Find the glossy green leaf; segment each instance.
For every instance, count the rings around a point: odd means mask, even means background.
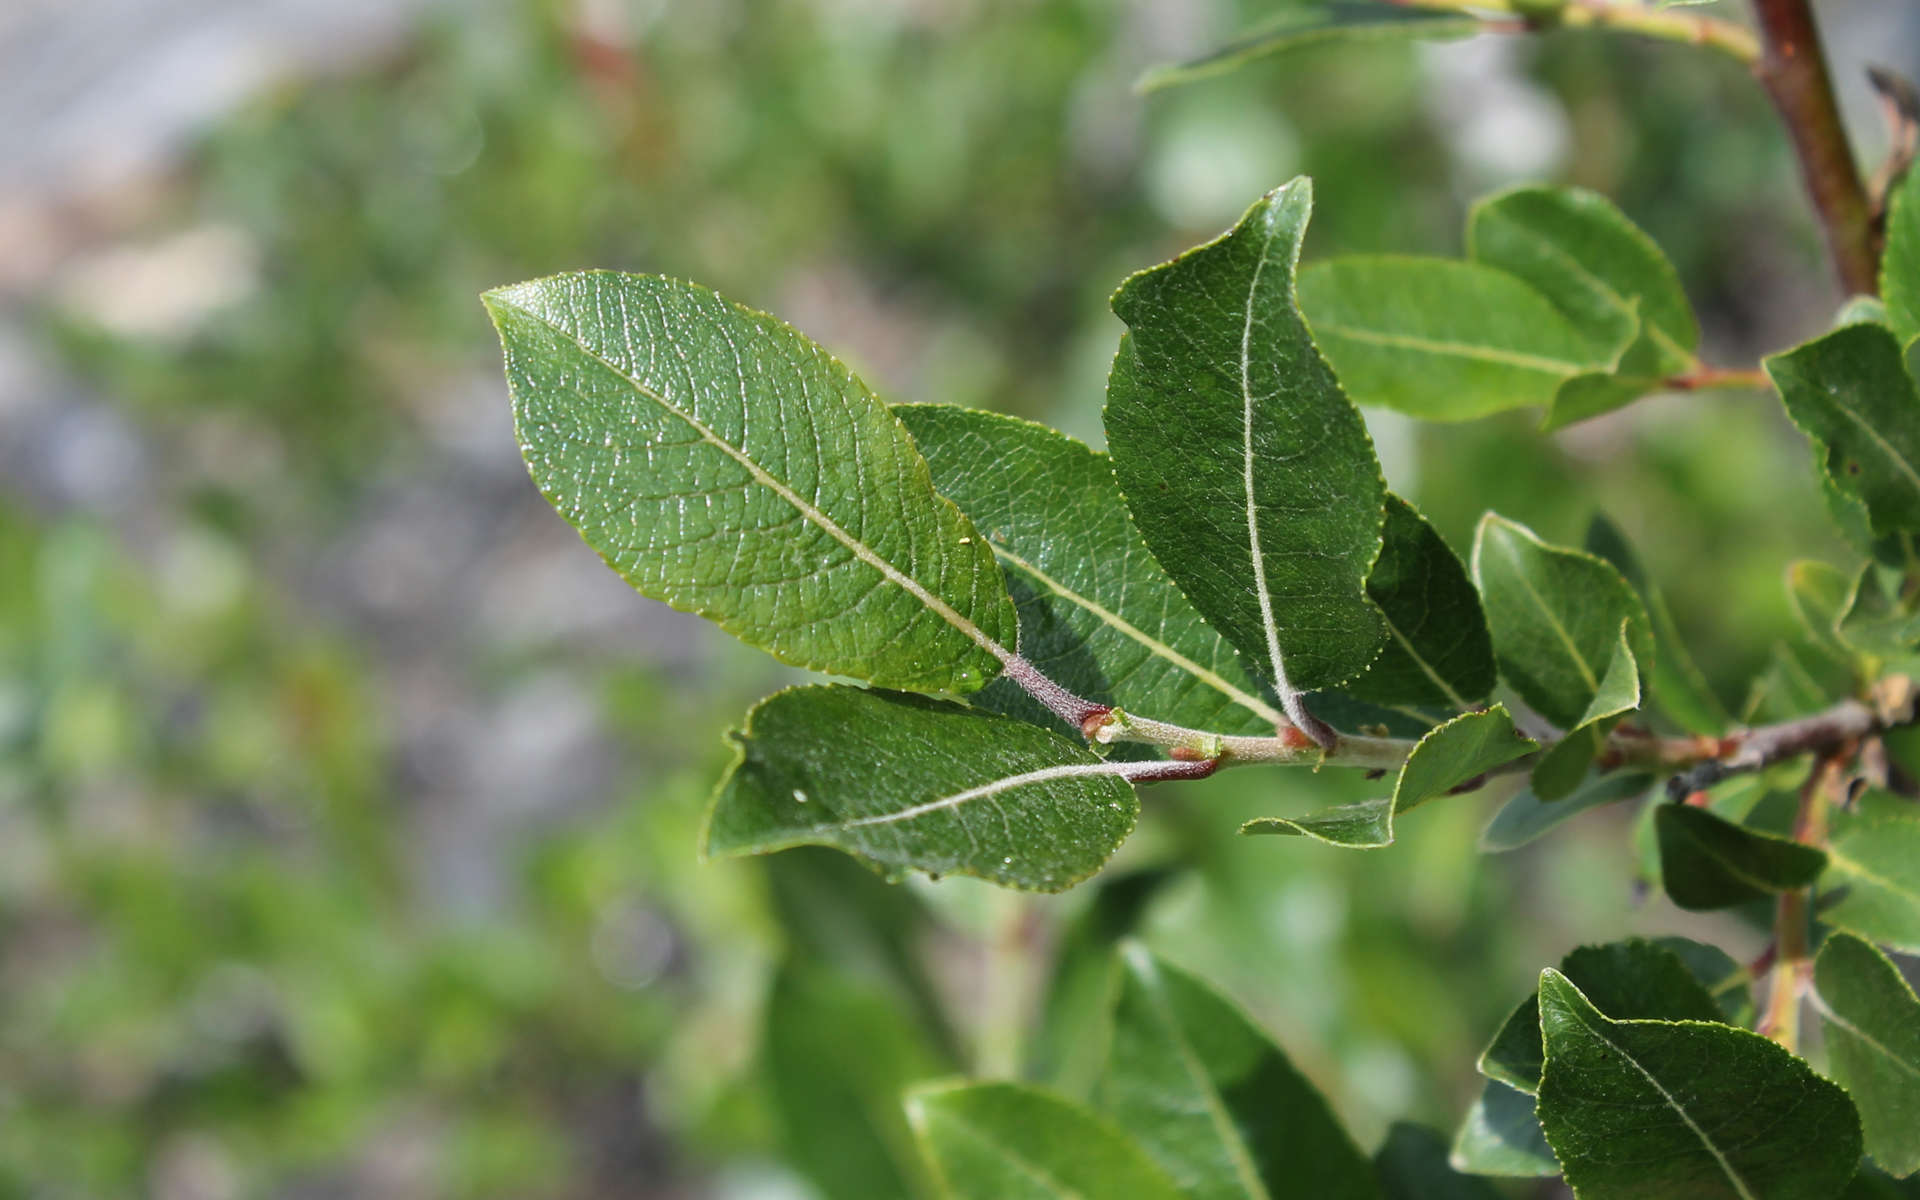
[[[1429,420],[1466,420],[1513,408],[1550,405],[1561,384],[1578,375],[1611,368],[1628,342],[1599,353],[1546,298],[1509,273],[1476,263],[1432,258],[1365,256],[1318,262],[1299,272],[1299,298],[1314,337],[1356,403],[1388,407]]]
[[[1129,325],[1110,374],[1105,420],[1113,469],[1147,545],[1200,612],[1273,681],[1283,701],[1301,692],[1336,686],[1364,671],[1384,640],[1380,616],[1365,594],[1365,580],[1379,551],[1385,490],[1366,428],[1313,344],[1293,299],[1293,271],[1311,206],[1311,184],[1303,177],[1267,195],[1223,237],[1126,281],[1112,298],[1113,310]]]
[[[1861,799],[1859,812],[1836,812],[1827,849],[1828,868],[1820,886],[1833,903],[1820,911],[1822,919],[1833,926],[1907,954],[1920,954],[1920,813],[1911,802],[1870,795]]]
[[[1542,974],[1539,997],[1546,1056],[1538,1100],[1540,1123],[1575,1192],[1586,1200],[1831,1200],[1853,1175],[1862,1151],[1859,1122],[1844,1092],[1772,1040],[1718,1023],[1611,1020],[1562,975],[1550,970]]]
[[[1138,1145],[1102,1117],[1062,1097],[1013,1083],[930,1085],[913,1090],[905,1100],[907,1116],[945,1195],[953,1200],[1089,1200],[1094,1197],[1137,1197],[1141,1200],[1181,1200],[1181,1193]]]
[[[1441,1134],[1426,1127],[1402,1121],[1393,1124],[1373,1161],[1385,1200],[1501,1200],[1501,1194],[1486,1180],[1457,1172],[1449,1162],[1449,1146]]]
[[[1414,39],[1440,40],[1468,36],[1480,31],[1485,23],[1476,17],[1353,0],[1327,0],[1310,6],[1288,9],[1222,46],[1196,59],[1153,67],[1140,79],[1138,90],[1150,91],[1223,74],[1265,57],[1334,40],[1363,41]]]
[[[1294,1068],[1279,1047],[1240,1010],[1201,981],[1133,945],[1123,952],[1109,1058],[1098,1096],[1100,1106],[1141,1143],[1190,1200],[1272,1200],[1292,1196],[1373,1200],[1379,1195],[1369,1163],[1342,1130],[1324,1100]]]
[[[1612,1018],[1717,1021],[1723,1016],[1715,999],[1676,952],[1655,942],[1636,938],[1599,946],[1583,946],[1569,953],[1561,962],[1559,971],[1583,990],[1597,1008]],[[1544,1057],[1538,995],[1530,995],[1513,1012],[1481,1056],[1478,1063],[1481,1073],[1531,1095],[1538,1089]]]
[[[1548,545],[1525,527],[1489,512],[1478,527],[1472,558],[1473,572],[1481,592],[1503,678],[1530,705],[1561,728],[1576,727],[1597,696],[1618,647],[1623,621],[1634,659],[1643,671],[1654,661],[1650,624],[1639,598],[1613,566],[1585,552]]]
[[[1242,834],[1302,835],[1349,848],[1378,848],[1392,843],[1394,817],[1474,780],[1488,771],[1535,750],[1538,745],[1517,732],[1505,707],[1497,704],[1486,710],[1464,713],[1431,730],[1417,744],[1399,773],[1392,799],[1342,806],[1301,818],[1260,818],[1242,825]]]
[[[1813,1000],[1825,1027],[1830,1075],[1848,1091],[1860,1113],[1867,1152],[1890,1173],[1903,1177],[1920,1171],[1920,1000],[1892,962],[1870,943],[1844,933],[1829,935],[1815,961]]]
[[[831,1200],[865,1200],[870,1197],[929,1197],[934,1194],[899,1107],[900,1092],[911,1082],[952,1069],[910,1024],[888,990],[821,967],[789,962],[777,973],[768,997],[762,1051],[771,1105],[787,1158]],[[859,1044],[860,1054],[845,1053],[848,1044]]]
[[[719,788],[706,830],[705,851],[713,856],[768,852],[806,844],[834,846],[891,872],[911,867],[936,875],[960,872],[1014,888],[1062,891],[1097,870],[1131,831],[1139,810],[1137,796],[1121,774],[1141,764],[1107,763],[1056,734],[1018,720],[923,697],[834,685],[790,689],[767,698],[753,710],[739,739],[738,758]]]
[[[1462,710],[1487,696],[1497,679],[1492,647],[1478,595],[1462,563],[1434,528],[1409,503],[1391,494],[1387,495],[1382,549],[1365,587],[1383,615],[1389,640],[1368,670],[1342,690],[1359,700],[1385,705],[1409,705]]]
[[[1827,860],[1821,849],[1743,827],[1702,808],[1681,804],[1663,804],[1656,809],[1655,820],[1663,884],[1670,899],[1679,907],[1696,911],[1722,908],[1807,885],[1818,877]]]
[[[1880,267],[1880,292],[1885,302],[1888,323],[1903,344],[1920,335],[1920,173],[1909,170],[1889,198],[1885,232],[1885,248]]]
[[[1078,696],[1161,720],[1228,734],[1270,734],[1284,718],[1266,699],[1234,649],[1205,623],[1155,560],[1131,522],[1105,455],[1044,426],[993,413],[938,404],[894,407],[926,458],[937,490],[960,506],[998,556],[1019,609],[1021,654]],[[980,701],[1033,720],[1058,721],[1009,680],[993,683]]]
[[[1720,734],[1730,727],[1733,719],[1694,660],[1658,586],[1646,570],[1624,533],[1604,514],[1597,512],[1588,525],[1584,548],[1613,564],[1641,597],[1653,632],[1656,650],[1652,664],[1642,664],[1642,672],[1656,707],[1691,733]]]
[[[1481,836],[1479,844],[1482,851],[1505,852],[1530,843],[1572,817],[1589,809],[1644,796],[1657,782],[1651,775],[1619,772],[1588,777],[1571,795],[1550,802],[1542,800],[1529,789],[1524,789],[1512,797],[1495,816]]]
[[[1546,1177],[1560,1174],[1560,1167],[1539,1125],[1534,1097],[1494,1080],[1488,1080],[1463,1122],[1452,1147],[1451,1162],[1456,1169],[1479,1175],[1510,1177]]]
[[[1874,536],[1920,531],[1920,397],[1893,334],[1879,325],[1856,325],[1840,328],[1793,350],[1767,359],[1764,364],[1794,422],[1813,443],[1816,465],[1837,488],[1864,503]]]
[[[502,339],[522,454],[545,497],[622,577],[644,594],[713,619],[731,633],[788,663],[910,690],[967,692],[991,680],[1015,638],[1016,616],[992,553],[959,510],[934,492],[924,462],[899,423],[849,370],[791,327],[696,286],[666,279],[596,271],[562,275],[488,292],[484,298]]]
[[[1581,716],[1559,741],[1546,750],[1532,773],[1531,786],[1537,798],[1548,803],[1564,799],[1576,791],[1605,744],[1607,736],[1625,715],[1639,708],[1641,700],[1639,670],[1623,623],[1620,639],[1596,693]]]

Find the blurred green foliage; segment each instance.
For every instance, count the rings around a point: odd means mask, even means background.
[[[378,524],[394,479],[459,471],[434,423],[500,425],[504,389],[437,399],[466,371],[497,379],[477,292],[498,283],[588,265],[683,274],[785,315],[850,358],[889,398],[969,403],[1093,432],[1117,327],[1104,301],[1124,275],[1221,228],[1261,190],[1300,172],[1315,175],[1319,206],[1308,250],[1454,252],[1465,205],[1506,178],[1461,141],[1458,78],[1410,48],[1330,50],[1143,101],[1129,84],[1172,35],[1200,46],[1262,8],[929,0],[925,4],[635,4],[611,34],[557,2],[447,14],[381,61],[258,96],[207,131],[143,236],[210,222],[239,229],[259,250],[259,287],[177,340],[127,338],[50,301],[37,327],[67,368],[130,415],[156,460],[138,523],[0,490],[0,1196],[601,1196],[858,1194],[837,1169],[923,1188],[882,1097],[898,1082],[985,1063],[1083,1091],[1105,985],[1088,964],[1133,929],[1251,1006],[1370,1144],[1402,1115],[1450,1126],[1473,1095],[1473,1055],[1544,965],[1584,940],[1700,927],[1667,907],[1637,907],[1627,819],[1609,809],[1510,857],[1479,857],[1473,843],[1502,795],[1428,806],[1389,852],[1356,856],[1229,832],[1283,795],[1301,811],[1370,794],[1363,780],[1252,773],[1149,796],[1144,828],[1097,883],[1065,897],[1018,901],[959,881],[889,887],[830,854],[707,866],[694,858],[702,807],[727,753],[720,732],[780,675],[703,629],[691,667],[563,634],[531,645],[472,632],[419,647],[459,694],[510,699],[556,673],[588,695],[614,769],[597,802],[528,822],[481,871],[496,900],[463,905],[428,867],[432,826],[481,820],[442,797],[406,714],[416,701],[366,611],[311,595],[314,573],[340,566],[329,540]],[[1780,576],[1792,557],[1838,557],[1801,445],[1760,397],[1685,395],[1542,439],[1522,417],[1440,428],[1375,419],[1388,474],[1458,547],[1488,507],[1576,543],[1597,501],[1632,535],[1729,706],[1792,628]],[[1832,305],[1779,136],[1749,79],[1680,48],[1559,37],[1515,46],[1506,75],[1564,122],[1542,171],[1608,193],[1664,244],[1707,319],[1709,358],[1749,365],[1781,329],[1805,333]],[[205,472],[186,451],[200,432],[239,428],[264,465],[250,474]],[[541,512],[522,481],[452,495]],[[765,1041],[767,1006],[817,1015]],[[588,554],[544,511],[538,537]]]

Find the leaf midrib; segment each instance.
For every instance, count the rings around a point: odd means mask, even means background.
[[[1253,431],[1254,403],[1251,381],[1251,352],[1255,297],[1272,248],[1280,233],[1279,223],[1270,212],[1266,217],[1268,226],[1248,286],[1244,306],[1239,368],[1243,405],[1243,479],[1247,526],[1254,585],[1277,694],[1292,717],[1297,703],[1285,671],[1271,593],[1268,587],[1258,525],[1259,515],[1255,494]]]
[[[816,507],[699,419],[673,403],[583,341],[577,333],[526,307],[514,303],[510,307],[566,339],[582,353],[633,388],[635,392],[686,423],[699,437],[745,468],[754,480],[796,509],[804,519],[822,530],[894,585],[901,587],[927,608],[1004,664],[1012,663],[1015,655],[946,602],[848,532],[823,511]]]
[[[1574,256],[1549,238],[1534,235],[1523,224],[1520,228],[1531,238],[1537,249],[1546,251],[1619,312],[1637,319],[1646,334],[1672,355],[1696,362],[1696,356],[1682,347],[1660,324],[1642,315],[1639,308]],[[1631,347],[1631,341],[1621,352]]]
[[[1183,1067],[1195,1084],[1205,1106],[1208,1118],[1233,1165],[1240,1184],[1250,1200],[1272,1200],[1243,1140],[1210,1076],[1199,1059],[1161,987],[1158,970],[1150,964],[1136,964],[1143,989],[1171,1035],[1169,1039],[1180,1059]]]
[[[1444,356],[1496,363],[1541,373],[1564,377],[1597,370],[1597,364],[1572,362],[1497,348],[1354,327],[1317,320],[1312,327],[1317,335],[1334,335],[1365,343]]]
[[[1577,668],[1590,693],[1598,693],[1599,680],[1573,640],[1571,634],[1529,579],[1518,554],[1512,536],[1502,536],[1501,544],[1514,570],[1514,578],[1533,601],[1548,625],[1553,630]]]
[[[1098,762],[1081,764],[1065,764],[1003,777],[951,795],[896,811],[842,821],[816,827],[819,832],[836,832],[909,820],[935,812],[956,808],[975,800],[984,799],[1023,787],[1063,778],[1104,775],[1125,780],[1128,768],[1140,768],[1143,764]]]
[[[1920,1081],[1920,1063],[1911,1062],[1848,1019],[1842,1016],[1827,1002],[1816,987],[1808,993],[1816,1008],[1825,1019],[1859,1040],[1895,1066]]]
[[[945,1122],[951,1132],[957,1132],[971,1139],[1038,1185],[1050,1191],[1062,1200],[1090,1200],[1083,1193],[1059,1181],[1054,1175],[956,1114],[947,1111],[933,1118]]]

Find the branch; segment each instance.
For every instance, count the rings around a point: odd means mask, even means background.
[[[1878,253],[1871,206],[1838,111],[1818,31],[1807,0],[1754,0],[1764,51],[1754,71],[1776,105],[1788,130],[1843,288],[1850,294],[1876,294]]]
[[[1868,702],[1848,699],[1822,712],[1792,721],[1738,732],[1720,740],[1721,753],[1701,756],[1692,767],[1668,780],[1669,794],[1678,798],[1706,788],[1732,775],[1759,770],[1780,761],[1813,751],[1828,750],[1891,728],[1913,723],[1920,715],[1920,694],[1906,676],[1888,676],[1874,685]],[[1630,754],[1620,759],[1621,764],[1640,763]],[[1655,761],[1643,765],[1683,765]],[[1648,743],[1659,743],[1661,739],[1641,739]]]

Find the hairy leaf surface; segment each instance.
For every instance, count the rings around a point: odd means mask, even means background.
[[[1126,281],[1113,297],[1113,310],[1129,325],[1112,368],[1105,417],[1113,469],[1148,546],[1199,611],[1274,682],[1284,703],[1299,692],[1336,686],[1364,671],[1384,640],[1380,617],[1365,595],[1364,583],[1380,547],[1384,486],[1366,427],[1315,347],[1293,299],[1293,272],[1311,206],[1310,182],[1302,177],[1264,197],[1227,235]]]
[[[1825,1027],[1831,1076],[1848,1091],[1860,1113],[1867,1152],[1890,1173],[1903,1177],[1920,1171],[1920,1000],[1892,962],[1870,943],[1842,932],[1829,936],[1816,958],[1814,1000]]]
[[[1124,1197],[1142,1200],[1181,1200],[1181,1193],[1138,1145],[1102,1117],[1065,1098],[1017,1083],[936,1084],[911,1090],[905,1102],[907,1114],[924,1153],[940,1179],[945,1194],[958,1200],[1088,1200],[1095,1197]]]
[[[912,868],[935,874],[962,873],[1020,889],[1061,891],[1096,871],[1131,831],[1139,810],[1137,796],[1121,774],[1128,766],[1104,761],[1064,738],[1022,721],[922,697],[832,685],[791,689],[767,698],[752,711],[740,739],[739,758],[719,788],[709,820],[705,850],[712,855],[762,853],[805,844],[831,845],[891,871]]]
[[[696,286],[658,277],[595,271],[558,276],[488,292],[484,299],[501,335],[523,457],[542,493],[608,563],[641,593],[713,619],[730,633],[795,665],[910,690],[967,692],[985,685],[1015,642],[1017,619],[993,555],[958,509],[935,493],[924,462],[895,418],[848,369],[791,327]]]

